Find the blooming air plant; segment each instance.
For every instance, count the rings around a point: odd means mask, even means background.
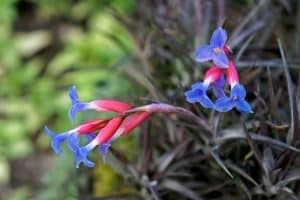
[[[211,129],[199,118],[191,112],[183,108],[161,103],[157,103],[136,107],[120,101],[104,99],[96,100],[89,102],[81,102],[79,101],[75,86],[69,88],[69,94],[72,104],[69,113],[69,118],[72,123],[77,113],[91,109],[100,112],[114,112],[115,116],[104,119],[100,118],[88,121],[70,130],[58,134],[53,132],[46,126],[44,130],[51,139],[51,147],[57,155],[62,154],[61,145],[65,140],[69,149],[75,154],[76,166],[78,169],[81,163],[88,167],[94,167],[95,163],[88,159],[88,155],[95,149],[98,149],[105,162],[106,155],[113,141],[132,132],[137,127],[150,117],[154,113],[179,113],[191,118],[202,126],[208,131]],[[80,146],[79,139],[80,136],[85,136],[87,140],[87,144],[83,146]]]
[[[54,133],[47,127],[45,127],[45,131],[51,138],[51,146],[56,154],[62,154],[61,146],[60,148],[62,142],[66,141],[70,150],[75,154],[76,165],[77,169],[81,163],[89,167],[94,167],[95,163],[88,159],[88,155],[93,149],[98,148],[105,161],[106,154],[112,142],[118,138],[128,134],[148,118],[151,114],[151,112],[139,111],[128,113],[125,112],[135,107],[123,102],[112,100],[97,100],[85,103],[79,101],[75,86],[72,86],[69,90],[69,94],[72,104],[72,105],[69,111],[69,117],[71,121],[73,121],[77,112],[80,112],[91,109],[101,112],[115,112],[116,116],[110,118],[102,119],[101,118],[92,120],[84,123],[71,130],[58,134]],[[79,147],[79,136],[84,136],[86,136],[88,142],[85,146]]]
[[[56,154],[62,154],[61,145],[65,140],[69,149],[74,153],[76,162],[77,169],[81,163],[88,167],[94,167],[95,163],[88,159],[88,155],[95,149],[99,151],[105,161],[106,155],[113,141],[132,132],[132,130],[140,125],[154,113],[177,113],[193,120],[208,132],[212,133],[212,127],[199,117],[190,111],[180,107],[162,103],[157,103],[136,107],[121,101],[107,99],[103,99],[86,102],[80,102],[74,85],[69,90],[69,96],[72,104],[68,115],[72,123],[77,113],[88,110],[94,110],[100,112],[112,112],[116,114],[110,118],[100,118],[85,122],[70,130],[59,134],[54,133],[46,125],[45,132],[51,137],[51,146]],[[238,74],[234,64],[229,58],[230,49],[226,44],[227,34],[222,28],[218,28],[213,34],[209,45],[204,45],[199,47],[196,52],[196,61],[201,62],[212,60],[215,65],[206,71],[204,77],[204,81],[193,84],[191,90],[184,92],[188,102],[193,103],[200,103],[203,107],[214,109],[220,112],[226,112],[234,108],[242,112],[251,113],[252,109],[245,99],[246,95],[245,88],[239,82]],[[214,103],[207,94],[208,89],[212,89],[217,99]],[[85,136],[87,140],[86,145],[80,147],[79,136]],[[230,85],[230,94],[228,97],[223,90],[226,85]]]
[[[239,81],[239,76],[233,61],[229,59],[230,53],[230,48],[226,45],[227,35],[226,31],[220,27],[214,31],[210,41],[210,45],[201,45],[196,51],[195,61],[200,62],[204,62],[209,60],[213,61],[214,65],[205,73],[203,82],[199,82],[192,85],[192,89],[184,93],[188,102],[193,103],[200,103],[203,107],[208,108],[214,109],[220,112],[226,112],[234,108],[235,108],[241,112],[247,113],[251,113],[253,112],[249,103],[245,100],[246,94],[245,88]],[[212,89],[216,99],[215,103],[211,99],[207,94],[208,89]],[[230,85],[230,92],[229,97],[225,95],[224,89],[226,85]],[[224,75],[226,75],[226,82],[224,76]]]

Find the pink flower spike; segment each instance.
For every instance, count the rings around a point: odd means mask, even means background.
[[[214,65],[216,66],[214,66],[207,70],[204,76],[204,82],[208,82],[209,83],[214,82],[220,79],[221,75],[222,75],[223,69],[218,67],[219,66]]]
[[[239,83],[239,78],[238,73],[234,64],[231,60],[229,63],[229,66],[226,72],[227,78],[227,83],[230,84],[231,88],[232,87],[236,84]]]
[[[101,129],[106,126],[106,125],[110,119],[94,119],[96,120],[92,120],[78,126],[75,130],[79,134],[86,134],[94,132],[100,129]]]
[[[96,100],[91,102],[91,108],[93,108],[98,111],[118,112],[123,112],[128,110],[132,108],[133,108],[133,106],[123,102],[114,100],[108,100],[102,99],[100,100]]]
[[[120,136],[123,136],[129,133],[138,126],[142,123],[147,119],[150,117],[151,113],[149,112],[138,112],[134,113],[125,118],[120,126],[120,127],[117,132],[121,130]],[[117,136],[119,135],[114,135],[114,139],[116,136],[119,137]]]
[[[101,130],[94,140],[95,140],[98,145],[100,145],[107,142],[107,141],[111,139],[111,138],[120,126],[121,123],[123,119],[122,117],[118,116],[119,117],[115,117],[109,121],[105,127]]]

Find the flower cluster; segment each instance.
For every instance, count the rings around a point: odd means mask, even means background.
[[[239,81],[239,77],[235,66],[232,60],[229,59],[230,49],[226,44],[227,36],[225,30],[220,27],[214,31],[210,41],[210,45],[203,45],[199,47],[196,51],[196,56],[195,60],[198,62],[204,62],[210,60],[212,60],[215,65],[206,71],[203,82],[199,82],[192,85],[192,89],[184,93],[188,102],[193,103],[200,103],[203,107],[208,108],[214,109],[220,112],[226,112],[234,108],[242,112],[251,113],[253,112],[249,103],[245,100],[246,94],[245,88],[243,86]],[[216,98],[214,103],[207,94],[207,91],[211,88]],[[228,84],[230,87],[230,94],[228,98],[224,91],[224,87]],[[226,75],[226,82],[224,76],[224,75]]]
[[[90,152],[97,147],[103,157],[104,161],[107,152],[113,141],[122,136],[126,135],[151,116],[151,112],[141,110],[133,112],[125,113],[135,108],[133,106],[123,102],[112,100],[97,100],[85,103],[79,101],[75,86],[74,86],[69,89],[69,95],[72,102],[72,105],[69,111],[69,117],[71,121],[73,121],[77,112],[79,112],[91,109],[101,112],[114,112],[117,114],[113,117],[104,119],[95,119],[84,123],[71,130],[58,134],[54,133],[47,127],[45,127],[45,131],[51,138],[51,146],[56,154],[61,154],[62,152],[60,147],[62,142],[67,141],[68,148],[75,154],[76,166],[78,168],[81,162],[88,167],[93,167],[95,164],[87,158]],[[79,136],[85,135],[88,142],[86,145],[81,147],[79,143]]]

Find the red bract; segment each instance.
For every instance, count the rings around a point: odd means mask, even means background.
[[[79,135],[80,134],[85,134],[94,132],[100,129],[101,129],[106,126],[106,125],[110,119],[94,119],[96,120],[91,120],[83,124],[79,125],[76,129]]]
[[[91,102],[93,108],[98,111],[116,112],[123,112],[132,108],[134,107],[126,103],[114,100],[95,100]]]
[[[229,66],[227,70],[226,71],[227,79],[227,83],[232,86],[237,83],[239,83],[239,78],[238,73],[234,64],[231,60],[229,63]]]
[[[206,71],[206,72],[203,79],[204,79],[205,82],[209,82],[209,83],[217,81],[219,79],[220,79],[221,76],[223,72],[223,69],[220,68],[216,66],[214,66],[212,67]]]

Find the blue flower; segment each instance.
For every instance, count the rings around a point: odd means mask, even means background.
[[[225,30],[220,27],[214,31],[210,41],[210,45],[203,45],[199,47],[196,51],[195,61],[200,62],[204,62],[209,60],[213,60],[214,64],[221,68],[228,68],[229,62],[228,58],[225,52],[224,51],[224,47],[227,39],[227,35]]]
[[[51,137],[51,146],[55,153],[59,155],[60,153],[61,155],[62,151],[60,147],[61,143],[65,141],[70,134],[73,134],[70,132],[66,132],[59,134],[57,134],[52,131],[46,126],[44,129],[47,134],[47,135]]]
[[[75,116],[77,112],[80,112],[84,110],[89,109],[89,103],[83,103],[78,100],[78,95],[75,86],[71,86],[69,89],[69,96],[72,103],[72,105],[69,111],[69,117],[72,123],[74,120]]]
[[[220,112],[226,112],[236,107],[236,109],[242,112],[251,113],[253,113],[251,107],[247,101],[245,100],[246,94],[244,87],[240,84],[238,84],[238,83],[234,85],[231,91],[230,96],[229,98],[225,96],[218,99],[215,103],[215,109]]]
[[[108,151],[110,146],[111,146],[112,141],[109,141],[107,142],[100,145],[99,145],[98,149],[99,147],[99,151],[103,159],[103,163],[107,162],[106,161],[106,155]],[[96,136],[95,134],[87,134],[86,137],[87,141],[90,142],[97,137]]]
[[[202,83],[199,82],[192,85],[192,89],[186,92],[185,91],[186,100],[191,103],[196,103],[196,102],[200,103],[203,107],[208,108],[214,108],[215,106],[214,104],[207,95],[207,92],[206,94],[209,85]]]
[[[76,164],[76,168],[79,168],[80,163],[83,162],[85,166],[90,167],[94,167],[95,165],[95,163],[89,160],[87,157],[88,153],[94,148],[90,145],[88,145],[92,143],[90,143],[84,147],[80,148],[79,143],[79,139],[77,134],[72,134],[74,135],[70,135],[67,139],[67,143],[70,149],[74,152],[75,156]]]

